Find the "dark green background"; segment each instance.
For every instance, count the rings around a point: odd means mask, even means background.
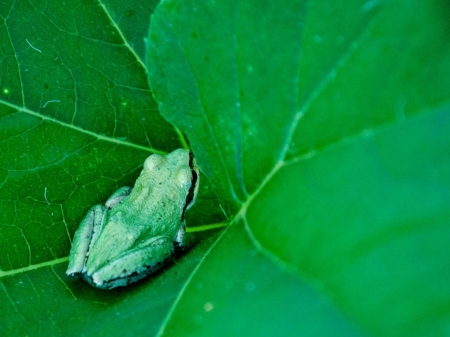
[[[446,336],[450,328],[450,274],[448,266],[450,230],[450,5],[446,0],[420,1],[239,1],[164,0],[148,24],[157,3],[73,1],[0,1],[0,243],[0,331],[5,335],[147,335],[228,336],[232,334],[311,336]],[[103,202],[119,186],[132,185],[146,156],[183,147],[187,138],[202,170],[201,196],[187,218],[190,228],[229,220],[230,226],[203,241],[162,272],[128,288],[103,292],[64,276],[71,238],[85,212],[95,203]]]

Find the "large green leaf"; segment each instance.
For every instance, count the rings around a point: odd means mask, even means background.
[[[225,335],[334,335],[338,336],[395,335],[444,335],[447,330],[450,274],[447,267],[450,233],[450,53],[448,16],[450,7],[445,0],[419,1],[241,1],[164,0],[153,17],[146,50],[144,44],[153,3],[121,1],[100,2],[10,1],[0,3],[0,204],[0,299],[2,335]],[[144,158],[153,152],[163,153],[184,145],[185,133],[203,171],[200,200],[189,214],[188,225],[205,225],[221,221],[224,212],[232,223],[227,229],[205,240],[159,274],[127,288],[101,292],[82,282],[69,280],[64,274],[71,239],[80,220],[91,205],[104,201],[118,186],[133,184]],[[160,116],[146,81],[147,72],[161,113],[177,130]]]
[[[229,210],[239,209],[236,220],[244,221],[247,233],[261,252],[299,277],[298,291],[304,281],[316,290],[316,299],[324,295],[333,303],[334,309],[372,335],[444,335],[448,328],[450,295],[448,266],[450,227],[450,28],[447,20],[450,8],[446,1],[348,1],[335,3],[319,1],[241,1],[238,5],[225,1],[206,2],[192,1],[164,1],[152,21],[148,59],[158,67],[151,67],[151,83],[163,115],[187,133],[196,154]],[[243,228],[235,225],[222,235],[167,321],[165,330],[169,336],[186,327],[197,335],[227,335],[245,328],[247,333],[275,335],[276,331],[294,335],[321,335],[314,319],[299,323],[303,305],[314,307],[314,300],[303,294],[301,304],[292,309],[280,293],[273,302],[272,291],[265,286],[275,272],[260,274],[261,267],[234,252],[243,245],[234,232]],[[250,299],[243,285],[248,279],[259,293]],[[228,280],[242,285],[240,290],[227,290]],[[278,280],[288,288],[293,301],[296,293],[287,280]],[[337,326],[334,334],[348,335],[348,331]],[[332,315],[328,314],[322,324],[333,325]],[[195,289],[197,280],[203,287]],[[233,266],[224,261],[235,260]]]

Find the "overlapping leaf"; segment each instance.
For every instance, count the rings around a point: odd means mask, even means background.
[[[421,2],[399,1],[347,1],[343,3],[287,1],[282,4],[248,0],[235,5],[228,2],[168,1],[160,6],[151,29],[150,59],[159,65],[151,74],[153,88],[162,113],[187,132],[197,156],[210,165],[209,175],[222,192],[222,199],[229,200],[238,208],[253,243],[280,265],[289,269],[324,295],[353,322],[375,335],[442,335],[446,328],[449,274],[447,267],[450,210],[450,76],[449,26],[446,19],[450,8],[444,1]],[[294,327],[295,318],[286,313],[302,313],[302,305],[292,308],[286,303],[274,303],[264,286],[252,297],[245,292],[244,280],[268,282],[276,271],[256,277],[258,268],[253,263],[244,263],[255,272],[253,280],[243,270],[226,265],[237,245],[230,229],[221,239],[191,282],[200,280],[203,288],[196,290],[193,284],[180,301],[165,330],[169,336],[185,325],[198,336],[242,331],[245,319],[260,318],[245,331],[258,333],[260,325],[269,336],[284,327],[283,333],[321,335],[313,320]],[[226,280],[241,280],[241,290],[228,290]],[[199,322],[194,323],[202,305],[205,312]],[[334,333],[348,335],[348,331],[341,325]],[[329,312],[323,324],[334,324]],[[199,308],[198,312],[186,313],[188,306]],[[176,96],[183,98],[173,106],[169,104]],[[270,311],[270,324],[264,316],[265,309]],[[226,270],[212,272],[218,264]],[[245,314],[239,310],[239,304],[246,308]],[[197,129],[206,129],[207,133],[196,133]]]

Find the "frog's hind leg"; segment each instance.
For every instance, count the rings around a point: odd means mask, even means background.
[[[73,276],[83,271],[90,249],[97,238],[100,231],[104,213],[105,211],[105,207],[101,205],[95,205],[90,209],[78,228],[74,236],[70,253],[68,269],[67,268],[66,275]]]
[[[131,193],[132,189],[127,186],[125,186],[120,188],[111,195],[105,203],[105,206],[110,209],[119,203]]]
[[[167,264],[173,255],[174,249],[173,238],[165,236],[156,236],[145,241],[135,248],[125,253],[96,271],[91,275],[86,275],[90,279],[87,281],[100,288],[106,288],[110,289],[120,286],[125,286],[141,279],[150,274],[155,272]]]

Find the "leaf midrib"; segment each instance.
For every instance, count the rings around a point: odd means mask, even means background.
[[[0,104],[3,104],[16,110],[19,112],[23,112],[50,122],[58,124],[62,126],[93,137],[98,139],[104,141],[116,144],[130,147],[148,152],[164,155],[168,153],[167,152],[150,147],[144,146],[126,141],[115,138],[102,135],[96,133],[68,123],[57,120],[48,116],[42,115],[27,108],[18,106],[9,102],[0,99]]]

